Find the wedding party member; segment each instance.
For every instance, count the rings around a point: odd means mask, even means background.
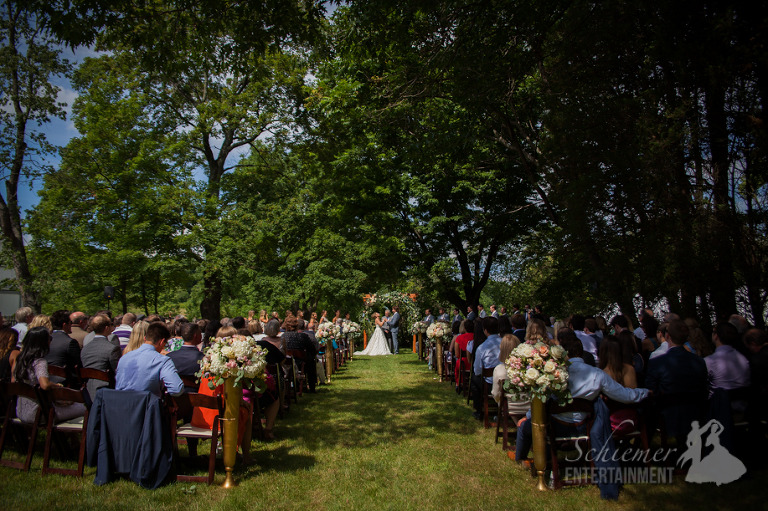
[[[483,305],[482,304],[478,304],[477,308],[478,312],[478,317],[482,319],[486,318],[487,317],[487,313],[485,310]]]
[[[484,369],[494,369],[498,365],[500,348],[501,338],[498,334],[498,319],[491,317],[486,317],[482,322],[482,326],[486,337],[485,341],[480,345],[476,349],[473,369],[474,373],[472,377],[472,388],[475,412],[472,414],[478,420],[482,419],[483,405],[483,381],[489,384],[493,385],[493,377],[487,377],[483,378],[482,373]]]
[[[74,375],[77,367],[81,365],[80,355],[81,349],[77,341],[69,336],[71,330],[70,315],[69,311],[63,310],[57,310],[51,316],[51,323],[53,328],[52,339],[49,352],[46,358],[48,364],[65,368],[67,373],[70,377]],[[50,377],[54,383],[63,383],[66,379],[59,377]]]
[[[48,352],[51,334],[45,327],[32,327],[27,332],[23,347],[14,364],[13,373],[15,381],[23,382],[33,386],[39,385],[41,389],[46,390],[55,385],[62,386],[50,381],[48,371],[48,364],[45,358]],[[55,416],[58,421],[65,421],[84,415],[86,408],[82,403],[72,403],[66,404],[54,403]],[[35,418],[39,404],[24,397],[18,397],[16,410],[17,416],[22,422],[31,423]]]
[[[375,329],[367,346],[363,351],[356,351],[353,355],[383,356],[392,354],[386,339],[383,328],[384,323],[379,313],[378,312],[373,314]]]
[[[179,376],[173,361],[160,353],[165,347],[166,342],[170,337],[170,331],[163,323],[155,322],[148,325],[144,343],[137,349],[123,356],[118,363],[116,374],[116,390],[149,391],[161,397],[162,384],[171,396],[183,395],[184,385]]]
[[[478,317],[477,316],[472,306],[470,305],[471,306],[467,306],[467,314],[466,319],[475,321],[474,320]]]
[[[396,305],[392,307],[393,313],[389,321],[390,331],[392,338],[392,351],[395,355],[399,354],[399,346],[398,342],[399,328],[401,317],[399,313],[399,306]]]
[[[425,312],[425,316],[422,321],[428,325],[430,325],[435,321],[434,317],[431,313],[431,309],[426,309]]]
[[[85,345],[81,352],[81,360],[84,368],[90,368],[114,373],[117,367],[121,354],[120,346],[109,341],[107,337],[111,332],[112,327],[110,319],[105,315],[100,314],[93,317],[91,321],[91,325],[94,335],[89,343]],[[96,392],[99,388],[107,386],[108,382],[92,378],[86,384],[91,399],[95,398]]]
[[[14,329],[8,326],[3,326],[0,330],[0,381],[6,382],[11,381],[12,373],[12,368],[16,360],[21,351],[17,348],[18,336],[18,332]]]
[[[449,322],[449,316],[448,314],[443,307],[439,307],[439,313],[437,319],[438,321]]]

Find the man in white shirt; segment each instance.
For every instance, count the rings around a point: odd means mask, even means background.
[[[29,307],[21,307],[16,311],[15,316],[16,323],[11,327],[19,333],[18,337],[17,346],[21,347],[25,336],[28,330],[28,325],[34,317],[33,310]]]
[[[714,353],[704,358],[708,372],[710,388],[719,388],[728,390],[750,386],[750,368],[748,359],[733,347],[739,340],[739,335],[735,326],[730,323],[718,323],[712,333],[712,340],[716,347]]]

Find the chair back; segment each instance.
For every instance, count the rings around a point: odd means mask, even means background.
[[[115,382],[113,373],[110,371],[106,371],[100,370],[93,368],[88,368],[80,367],[78,371],[80,379],[86,381],[90,379],[94,379],[110,383],[110,388],[114,388]]]
[[[185,387],[193,387],[197,389],[199,388],[200,381],[196,376],[184,375],[179,374],[180,377]]]

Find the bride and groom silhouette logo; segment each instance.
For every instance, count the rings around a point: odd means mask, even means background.
[[[686,442],[687,449],[678,460],[678,465],[682,467],[687,461],[691,462],[686,478],[686,482],[701,483],[714,483],[718,485],[730,483],[740,478],[746,471],[744,464],[720,444],[720,435],[725,428],[718,420],[712,419],[700,428],[699,421],[694,421]]]

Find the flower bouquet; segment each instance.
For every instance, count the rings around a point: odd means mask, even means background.
[[[446,323],[442,322],[434,322],[428,326],[426,332],[427,336],[431,341],[446,340],[452,335],[451,329]]]
[[[505,363],[508,378],[505,382],[504,387],[505,391],[513,396],[515,400],[523,401],[538,397],[542,402],[546,402],[549,397],[555,397],[559,403],[565,404],[573,401],[567,384],[569,375],[567,368],[569,364],[565,349],[558,345],[549,346],[543,342],[535,340],[530,340],[517,346],[512,352]]]
[[[345,321],[342,326],[342,335],[350,337],[353,339],[360,339],[362,332],[359,324],[351,321]]]
[[[315,336],[318,341],[320,345],[325,345],[329,340],[333,340],[338,336],[339,330],[337,326],[330,322],[325,322],[320,324],[316,332],[315,331]]]
[[[227,378],[234,378],[234,385],[253,389],[257,392],[263,392],[266,387],[266,350],[259,346],[253,337],[240,335],[235,335],[230,337],[216,338],[211,346],[205,350],[204,356],[200,361],[200,369],[195,375],[200,378],[209,378],[208,384],[211,389],[223,384]]]
[[[411,332],[411,333],[415,334],[420,333],[426,333],[429,325],[427,322],[421,321],[417,321],[412,325]]]

